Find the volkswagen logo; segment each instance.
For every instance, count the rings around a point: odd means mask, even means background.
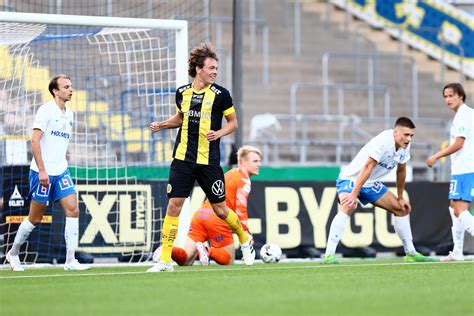
[[[223,195],[224,193],[224,182],[221,180],[216,180],[212,185],[212,191],[214,195],[219,196]]]

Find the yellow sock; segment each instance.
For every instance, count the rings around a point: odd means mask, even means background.
[[[177,236],[178,230],[179,216],[171,216],[167,214],[165,217],[163,225],[161,243],[162,246],[161,261],[168,263],[172,262],[172,252],[173,244]]]
[[[229,209],[228,210],[228,215],[226,219],[223,220],[228,224],[228,225],[237,235],[239,239],[240,244],[241,244],[245,243],[248,239],[249,237],[248,236],[243,229],[242,225],[240,223],[239,219],[233,210]]]

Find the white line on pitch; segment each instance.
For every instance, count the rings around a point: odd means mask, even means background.
[[[402,262],[396,263],[361,264],[350,264],[328,265],[320,265],[322,264],[307,266],[286,266],[282,264],[274,264],[274,266],[268,267],[269,266],[261,267],[255,266],[246,268],[242,268],[242,266],[238,266],[226,268],[212,269],[214,268],[207,268],[188,270],[178,270],[172,273],[195,273],[208,272],[231,271],[241,271],[246,270],[250,271],[259,270],[278,270],[301,269],[321,269],[345,267],[371,267],[390,266],[411,265],[446,264],[472,264],[474,261],[463,261],[459,262],[451,262],[447,263],[437,262],[415,263],[406,263]],[[99,276],[118,275],[129,275],[146,274],[146,271],[130,271],[126,272],[114,272],[84,273],[49,274],[45,275],[22,275],[0,276],[0,279],[17,279],[40,278],[63,277]],[[169,273],[160,273],[163,274],[171,274]]]

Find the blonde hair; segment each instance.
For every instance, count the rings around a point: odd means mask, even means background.
[[[244,159],[251,153],[256,153],[261,159],[262,155],[260,151],[260,150],[255,147],[249,145],[245,145],[241,147],[240,147],[238,151],[237,152],[237,157],[238,163],[239,165],[242,161]]]

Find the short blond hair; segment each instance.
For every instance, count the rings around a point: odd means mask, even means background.
[[[242,160],[246,158],[250,153],[256,153],[261,159],[262,157],[262,155],[259,149],[255,147],[249,145],[245,145],[241,147],[240,147],[238,151],[237,152],[237,160],[239,164],[240,164]]]

